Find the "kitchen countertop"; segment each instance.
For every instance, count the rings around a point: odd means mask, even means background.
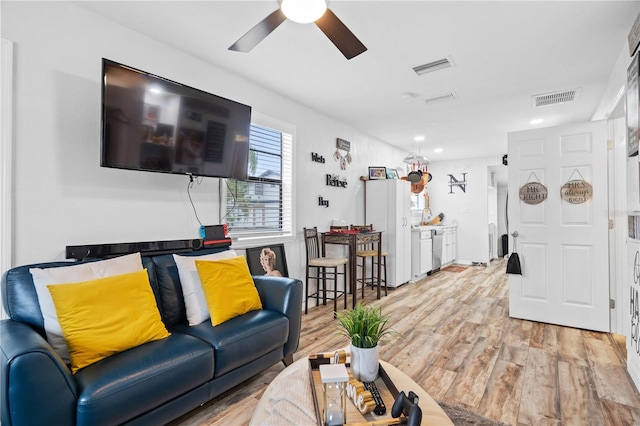
[[[457,227],[457,225],[447,224],[442,224],[440,225],[412,225],[412,232],[417,232],[422,231],[439,229],[446,228],[452,228]]]

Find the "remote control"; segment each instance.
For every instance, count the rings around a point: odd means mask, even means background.
[[[386,407],[381,397],[377,387],[374,382],[363,382],[365,389],[371,392],[373,399],[377,406],[374,409],[374,413],[377,415],[381,415],[386,413]]]

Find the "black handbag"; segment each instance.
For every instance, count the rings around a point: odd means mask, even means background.
[[[509,256],[507,264],[506,273],[511,274],[518,274],[522,275],[520,261],[518,253],[514,252]]]
[[[506,273],[511,274],[518,274],[522,275],[521,264],[519,256],[516,250],[516,239],[519,233],[515,232],[512,234],[514,241],[513,252],[509,256],[507,264]]]

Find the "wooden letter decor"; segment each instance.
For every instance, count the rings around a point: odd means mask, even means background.
[[[354,404],[363,415],[373,411],[376,405],[371,393],[364,388],[364,384],[354,379],[351,373],[349,371],[349,381],[347,385],[347,396]]]
[[[324,164],[325,162],[325,158],[321,155],[317,153],[313,152],[311,154],[311,158],[313,162],[321,163]]]
[[[347,182],[346,178],[342,178],[337,175],[331,174],[326,174],[326,184],[327,186],[331,186],[343,188],[347,188]]]
[[[531,177],[535,176],[536,180],[538,180],[537,175],[532,171],[529,177],[528,182],[521,186],[519,192],[519,196],[520,200],[527,204],[534,205],[539,204],[546,200],[548,194],[548,190],[543,184],[538,181],[531,181]]]
[[[468,173],[462,173],[462,179],[461,181],[457,179],[454,175],[450,174],[448,174],[449,178],[449,184],[450,190],[449,194],[453,194],[453,188],[456,187],[460,188],[463,192],[466,192],[466,184],[467,186],[466,175]]]

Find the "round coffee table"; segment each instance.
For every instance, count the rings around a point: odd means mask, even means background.
[[[280,373],[270,384],[257,404],[250,422],[251,426],[316,425],[316,417],[309,375],[309,360],[305,357],[295,362]],[[407,393],[411,390],[419,396],[419,405],[422,411],[422,425],[453,425],[453,423],[434,399],[408,376],[392,365],[381,360],[380,363],[398,389]],[[385,402],[390,411],[393,401]]]

